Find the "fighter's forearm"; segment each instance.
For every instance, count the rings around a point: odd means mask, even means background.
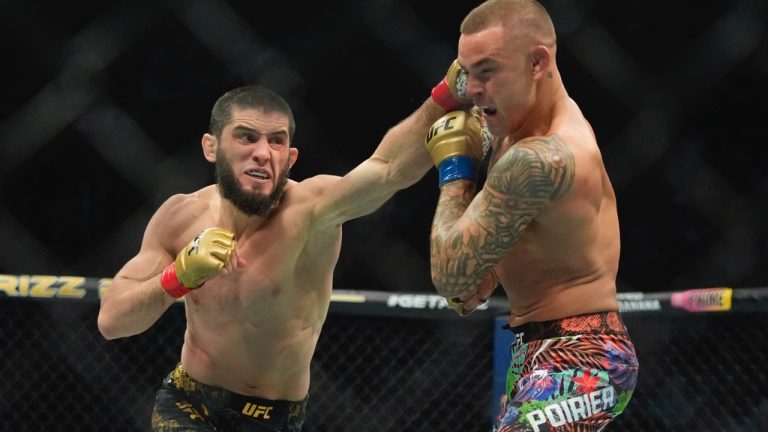
[[[457,297],[474,291],[483,278],[476,275],[474,271],[478,263],[476,256],[478,242],[482,240],[478,236],[461,223],[461,218],[467,210],[474,196],[475,183],[467,180],[460,180],[445,184],[442,188],[432,226],[431,241],[431,270],[433,283],[440,294],[446,297]]]
[[[103,336],[108,339],[113,339],[135,335],[143,332],[150,328],[162,315],[175,300],[166,293],[160,285],[160,274],[146,281],[137,281],[121,280],[112,284],[102,298],[98,319],[98,327]]]
[[[408,186],[419,180],[432,166],[432,161],[425,147],[425,138],[430,126],[444,113],[431,99],[427,99],[417,110],[393,127],[389,129],[371,158],[384,163],[387,167],[385,184],[394,185],[398,190]]]

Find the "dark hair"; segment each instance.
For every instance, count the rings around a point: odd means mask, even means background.
[[[276,112],[285,115],[289,121],[289,141],[291,141],[295,131],[295,120],[291,109],[286,100],[276,93],[266,88],[256,85],[248,85],[233,89],[223,94],[215,103],[212,109],[209,127],[209,133],[219,138],[224,127],[231,121],[233,109],[237,108],[244,109],[261,109],[268,113]]]

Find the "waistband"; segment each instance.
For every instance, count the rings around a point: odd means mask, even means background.
[[[272,400],[238,394],[222,388],[202,383],[189,376],[180,363],[169,375],[167,380],[177,388],[197,398],[214,410],[227,408],[244,415],[272,425],[281,425],[290,418],[301,416],[305,414],[308,397],[300,401]]]
[[[525,343],[529,341],[576,335],[595,334],[627,336],[627,331],[619,312],[615,311],[584,314],[555,320],[527,323],[517,326],[504,325],[503,328],[514,333],[516,337],[516,343]]]

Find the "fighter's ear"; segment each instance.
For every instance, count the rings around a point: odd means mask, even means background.
[[[529,57],[531,62],[532,72],[532,78],[536,80],[540,79],[546,75],[549,69],[552,57],[552,52],[545,45],[537,45],[529,50]]]
[[[298,155],[298,149],[294,147],[290,147],[289,150],[289,167],[293,167],[297,159]]]
[[[207,133],[202,136],[201,143],[202,147],[205,158],[210,162],[216,162],[216,152],[218,144],[218,141],[214,135]]]

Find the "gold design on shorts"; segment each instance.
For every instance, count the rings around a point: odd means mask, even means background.
[[[177,402],[176,401],[176,405],[179,409],[188,414],[191,420],[204,420],[203,416],[193,407],[193,405],[185,401]]]
[[[196,391],[197,387],[197,382],[190,377],[183,368],[180,363],[173,371],[172,376],[174,383],[178,389],[190,392]]]
[[[289,418],[291,418],[304,415],[306,404],[302,401],[301,403],[297,403],[293,405],[290,409],[289,414]]]

